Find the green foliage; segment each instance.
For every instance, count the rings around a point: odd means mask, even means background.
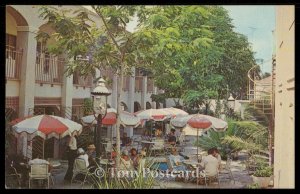
[[[134,34],[136,47],[135,54],[140,63],[152,70],[155,80],[155,84],[160,88],[165,90],[167,97],[178,98],[182,98],[187,106],[194,108],[206,103],[207,99],[212,98],[223,98],[227,91],[226,85],[228,85],[230,91],[237,95],[245,90],[247,82],[247,72],[254,64],[254,58],[249,45],[245,36],[238,34],[233,31],[233,26],[226,10],[220,6],[153,6],[140,9],[138,12],[140,29]]]
[[[253,176],[260,177],[269,177],[273,175],[273,168],[270,166],[262,165],[258,167],[254,173]]]
[[[253,183],[246,186],[248,187],[246,188],[251,189],[259,189],[260,188],[258,183]]]
[[[250,151],[250,153],[254,153],[263,150],[267,150],[267,131],[264,127],[257,123],[252,121],[240,121],[228,120],[228,127],[226,131],[222,132],[217,132],[212,129],[208,130],[207,135],[202,135],[199,139],[199,146],[205,150],[215,147],[219,150],[222,158],[226,158],[227,154],[244,149]]]
[[[266,127],[268,127],[269,123],[269,121],[268,117],[264,114],[262,110],[255,108],[252,106],[249,105],[245,108],[244,115],[245,120],[251,120],[257,118],[260,120],[262,125]]]
[[[149,176],[144,176],[143,168],[140,164],[137,170],[136,169],[137,174],[135,174],[132,178],[131,175],[129,177],[125,176],[121,178],[116,176],[118,175],[116,173],[115,176],[111,176],[111,172],[107,168],[103,177],[97,177],[91,176],[92,179],[90,181],[96,188],[97,189],[152,189],[154,186],[159,184],[157,180],[154,177],[147,174],[145,174]],[[144,168],[148,168],[153,170],[157,170],[157,168],[153,169],[153,160],[146,160]]]
[[[84,101],[83,106],[84,114],[87,115],[89,115],[92,111],[93,113],[93,103],[91,99],[89,98],[85,98]]]

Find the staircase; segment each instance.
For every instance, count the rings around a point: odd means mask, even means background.
[[[270,116],[273,114],[273,90],[274,76],[271,76],[263,79],[262,80],[260,75],[258,75],[257,71],[258,65],[256,65],[248,71],[248,98],[250,101],[250,106],[251,106],[256,109],[261,110],[265,115]]]
[[[252,67],[248,72],[248,98],[250,102],[249,106],[256,110],[259,114],[258,114],[252,119],[258,123],[262,122],[264,116],[268,118],[269,140],[269,150],[270,156],[269,160],[272,165],[273,161],[273,153],[274,141],[273,137],[274,131],[274,109],[275,105],[274,100],[275,100],[274,96],[275,86],[275,69],[276,67],[275,62],[275,58],[273,58],[272,63],[273,63],[272,68],[272,74],[268,77],[262,79],[258,71],[259,65]]]

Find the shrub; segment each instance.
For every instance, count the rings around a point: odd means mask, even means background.
[[[260,177],[269,177],[273,175],[273,168],[270,166],[264,165],[260,165],[256,170],[253,175],[253,176]]]

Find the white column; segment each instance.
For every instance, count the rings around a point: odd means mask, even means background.
[[[142,84],[142,88],[141,101],[141,109],[144,110],[146,109],[146,102],[147,86],[147,76],[143,76]]]
[[[113,109],[114,107],[116,110],[117,106],[117,90],[118,84],[117,86],[118,82],[118,78],[115,74],[113,77],[112,93],[111,96],[112,94],[112,101],[111,105]]]
[[[135,87],[135,69],[133,66],[131,70],[132,72],[132,76],[130,76],[129,85],[128,101],[127,102],[128,108],[128,112],[129,112],[133,113],[134,111],[134,103],[135,99],[134,101]]]
[[[153,93],[156,94],[157,94],[158,89],[157,88],[155,85]],[[155,109],[156,109],[156,102],[152,102],[152,108]]]
[[[36,29],[31,28],[27,26],[18,26],[17,29],[17,48],[21,48],[23,49],[23,53],[21,66],[20,79],[19,105],[19,116],[22,117],[27,116],[30,108],[34,108],[35,81],[36,53],[36,51],[37,41],[35,37],[36,35],[34,32]]]
[[[244,100],[246,101],[242,100],[244,101],[240,100],[239,102],[241,105],[240,110],[241,114],[241,118],[244,119],[244,113],[245,109],[250,102],[251,101],[248,101]]]
[[[133,135],[133,127],[126,127],[125,130],[127,134],[127,136],[131,138]]]

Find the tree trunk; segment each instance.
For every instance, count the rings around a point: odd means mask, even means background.
[[[116,139],[117,153],[116,168],[118,169],[120,165],[120,131],[120,116],[121,106],[120,99],[123,86],[123,71],[124,67],[123,62],[123,58],[122,56],[120,67],[121,65],[120,70],[118,78],[117,98],[117,115],[116,132]]]

